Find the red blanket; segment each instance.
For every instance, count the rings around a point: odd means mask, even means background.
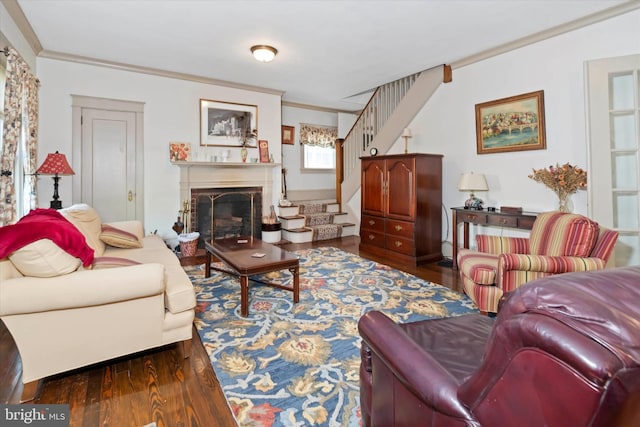
[[[87,245],[85,237],[77,228],[54,209],[33,209],[15,224],[0,228],[0,258],[5,258],[22,247],[41,239],[49,239],[66,252],[82,260],[82,264],[86,267],[92,264],[94,257],[94,250]]]

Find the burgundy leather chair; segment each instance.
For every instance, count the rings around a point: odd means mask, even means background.
[[[361,408],[364,426],[439,426],[494,426],[603,427],[640,425],[640,266],[558,275],[531,282],[504,296],[496,319],[474,314],[402,324],[397,324],[380,312],[370,311],[359,320],[359,328],[362,339],[360,378]]]

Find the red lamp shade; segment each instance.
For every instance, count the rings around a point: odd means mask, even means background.
[[[57,151],[54,153],[49,153],[41,166],[37,169],[36,174],[49,175],[54,175],[53,179],[54,181],[54,190],[53,199],[50,203],[50,207],[53,209],[62,209],[62,203],[59,199],[58,188],[58,182],[60,178],[60,175],[74,175],[74,172],[68,163],[65,156]]]
[[[64,154],[60,154],[57,150],[55,153],[49,153],[43,163],[36,172],[37,174],[46,175],[74,175],[74,172],[68,163],[66,158]]]

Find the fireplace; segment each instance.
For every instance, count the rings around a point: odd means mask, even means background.
[[[200,239],[198,247],[204,247],[204,241],[208,240],[239,236],[247,236],[260,237],[262,213],[262,187],[226,187],[222,188],[200,188],[191,190],[190,221],[192,230],[200,232]]]
[[[175,162],[174,164],[180,168],[180,206],[188,206],[189,212],[186,217],[185,226],[185,232],[197,231],[201,233],[200,244],[202,248],[203,240],[210,237],[204,234],[197,221],[198,212],[204,208],[204,202],[200,210],[194,194],[204,196],[209,193],[217,195],[227,192],[254,193],[261,192],[261,197],[254,195],[254,216],[253,229],[254,237],[261,238],[260,229],[263,216],[268,216],[272,205],[277,198],[273,191],[273,176],[280,178],[281,174],[277,163],[246,163],[220,162],[216,163],[202,162]],[[224,202],[227,196],[213,199],[214,209],[219,202]],[[242,196],[237,200],[239,204],[248,201],[250,206],[250,197]],[[224,215],[232,217],[245,217],[228,210]],[[207,213],[211,207],[211,199],[206,197]],[[247,235],[251,235],[251,228],[245,229]],[[209,229],[211,223],[210,216],[207,222]],[[244,220],[244,224],[250,224],[250,220]]]

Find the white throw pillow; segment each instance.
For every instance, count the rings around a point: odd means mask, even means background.
[[[95,256],[101,256],[105,250],[105,243],[100,238],[102,221],[95,209],[86,204],[78,204],[59,210],[59,212],[75,226],[85,237],[87,243],[94,251]]]
[[[10,260],[14,265],[24,276],[39,277],[52,277],[70,273],[78,269],[81,264],[81,260],[71,255],[59,247],[52,241],[48,239],[41,239],[27,245],[16,251],[9,256]]]

